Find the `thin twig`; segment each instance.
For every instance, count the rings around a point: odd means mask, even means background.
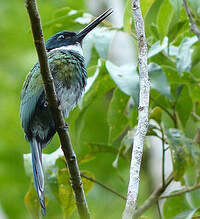
[[[157,206],[159,217],[159,219],[162,219],[161,210],[160,211],[159,201],[157,201]]]
[[[162,183],[158,188],[157,187],[154,191],[150,196],[144,203],[144,204],[139,207],[138,208],[135,212],[134,217],[134,218],[138,218],[140,216],[148,209],[154,204],[158,201],[161,195],[172,181],[173,179],[173,173],[171,173],[167,178],[165,181],[165,186],[163,187]]]
[[[125,209],[123,213],[123,219],[132,219],[136,206],[139,187],[139,175],[143,151],[144,141],[148,128],[148,121],[149,103],[150,87],[150,83],[148,74],[147,55],[148,52],[146,40],[145,33],[144,23],[141,11],[140,4],[140,0],[133,0],[132,3],[133,15],[136,33],[138,45],[138,63],[140,78],[140,93],[139,98],[138,119],[138,123],[137,130],[134,136],[134,140],[132,154],[130,170],[130,176],[128,188],[127,199]]]
[[[200,41],[200,31],[197,26],[194,20],[190,9],[186,1],[187,0],[183,0],[184,5],[186,13],[187,13],[190,23],[191,27],[191,31],[197,36],[199,41]]]
[[[162,109],[170,116],[173,121],[174,121],[174,118],[171,112],[170,114],[170,111],[169,111],[163,106],[156,101],[158,100],[156,100],[152,97],[150,97],[151,101],[152,101],[158,106]]]
[[[84,193],[78,165],[75,153],[74,153],[67,128],[65,124],[65,121],[60,110],[56,95],[53,79],[49,68],[47,55],[44,43],[44,39],[41,26],[40,20],[40,16],[36,4],[36,0],[26,0],[25,5],[27,9],[30,18],[31,26],[33,34],[35,46],[37,51],[40,67],[42,78],[43,79],[45,92],[51,112],[53,117],[63,150],[68,166],[71,177],[72,185],[75,194],[76,202],[80,218],[85,219],[89,219],[90,215]]]
[[[200,188],[200,184],[199,184],[189,187],[183,189],[177,192],[172,193],[169,195],[167,195],[159,197],[159,199],[164,199],[177,196],[190,192]]]
[[[93,177],[86,176],[85,174],[81,173],[81,177],[87,178],[86,179],[91,181],[99,185],[109,191],[116,195],[124,200],[126,200],[126,197],[118,192],[114,190],[114,189],[109,186],[108,186],[101,182],[97,180],[92,178]]]
[[[194,112],[192,112],[192,114],[196,119],[200,121],[200,116],[198,115]]]
[[[162,181],[163,187],[165,187],[165,143],[162,139]],[[162,138],[163,140],[164,138],[164,132],[161,125],[160,126],[161,134],[162,134]]]

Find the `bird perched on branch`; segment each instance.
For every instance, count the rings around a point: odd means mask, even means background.
[[[86,85],[87,75],[82,49],[82,41],[86,35],[108,16],[113,12],[112,9],[108,9],[82,30],[79,33],[64,31],[57,33],[48,39],[46,43],[46,47],[48,58],[49,67],[54,80],[54,83],[57,97],[64,117],[68,117],[69,112],[77,105],[78,100],[79,100]],[[27,76],[22,89],[21,98],[20,115],[22,126],[24,130],[27,141],[30,143],[32,156],[32,165],[33,169],[34,183],[44,216],[46,214],[44,192],[44,177],[42,165],[42,148],[46,146],[52,138],[56,132],[55,124],[48,105],[48,101],[46,98],[42,78],[40,74],[40,67],[38,62],[35,65]]]

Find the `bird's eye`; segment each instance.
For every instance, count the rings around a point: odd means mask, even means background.
[[[65,38],[64,35],[59,35],[61,36],[58,36],[57,40],[63,40]]]

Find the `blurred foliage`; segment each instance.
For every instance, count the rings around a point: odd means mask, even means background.
[[[137,124],[137,110],[139,90],[139,82],[138,67],[130,63],[120,66],[110,60],[108,54],[113,40],[117,32],[122,31],[131,36],[134,43],[136,42],[130,0],[124,0],[123,28],[117,28],[107,21],[103,22],[103,28],[96,28],[85,40],[83,44],[84,54],[88,71],[88,83],[82,100],[79,106],[72,112],[67,120],[71,137],[78,159],[81,170],[84,174],[110,185],[122,194],[126,194],[128,182],[129,162],[134,132]],[[158,138],[161,132],[160,127],[164,131],[167,143],[172,156],[174,178],[186,186],[191,186],[199,183],[199,165],[200,155],[199,142],[196,137],[198,133],[200,110],[200,44],[196,36],[191,32],[189,22],[183,6],[182,0],[150,0],[141,2],[142,11],[144,18],[148,45],[149,71],[151,82],[150,123],[148,134]],[[7,218],[31,218],[31,214],[37,217],[38,213],[38,205],[32,183],[32,177],[29,155],[25,155],[24,162],[22,154],[29,153],[28,143],[24,139],[23,131],[20,125],[19,114],[20,92],[25,76],[37,59],[32,39],[27,13],[24,6],[23,0],[0,1],[0,43],[1,47],[0,60],[0,96],[1,104],[0,111],[1,115],[0,126],[0,205]],[[45,150],[44,161],[46,180],[47,218],[56,218],[67,217],[77,218],[73,194],[70,183],[69,175],[62,157],[58,153],[59,142],[56,136]],[[78,31],[89,23],[95,17],[87,12],[88,0],[59,0],[46,0],[37,2],[43,25],[45,39],[57,32],[64,29]],[[120,218],[124,207],[124,201],[98,186],[83,178],[84,188],[86,192],[88,204],[93,218]],[[162,210],[164,218],[187,218],[198,217],[200,204],[199,190],[165,200]],[[148,169],[149,148],[145,147],[141,177],[141,182],[138,203],[139,205],[147,199],[153,188],[150,170]],[[200,29],[200,7],[199,0],[187,0],[196,23]],[[158,218],[157,208],[152,208],[143,214],[152,218]],[[125,50],[122,55],[127,55]]]

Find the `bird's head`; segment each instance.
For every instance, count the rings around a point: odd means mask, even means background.
[[[71,46],[82,45],[82,41],[87,34],[92,30],[107,17],[114,11],[111,9],[109,9],[107,10],[93,21],[78,33],[66,31],[62,31],[58,33],[57,33],[48,39],[46,43],[46,47],[47,51],[51,51],[51,50],[63,47]]]

